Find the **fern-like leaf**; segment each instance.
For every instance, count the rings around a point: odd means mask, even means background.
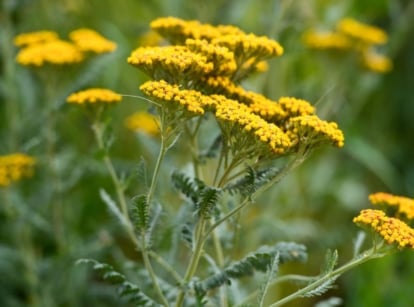
[[[292,242],[281,242],[273,246],[262,246],[255,252],[238,261],[231,264],[221,272],[215,274],[200,282],[201,283],[197,286],[205,291],[217,288],[226,283],[230,284],[232,279],[240,278],[246,276],[252,275],[256,271],[266,272],[268,268],[271,264],[277,253],[279,264],[294,261],[306,261],[307,259],[306,246]]]
[[[132,218],[134,223],[137,228],[137,229],[146,230],[148,229],[149,225],[150,216],[149,211],[149,205],[147,201],[147,196],[145,195],[138,195],[132,199],[134,205],[132,211]]]
[[[109,282],[112,284],[117,286],[117,291],[121,297],[125,297],[129,301],[136,304],[138,306],[149,307],[162,306],[156,302],[142,292],[140,288],[136,285],[127,280],[125,276],[114,269],[111,265],[104,263],[99,262],[93,259],[81,259],[77,261],[77,264],[91,264],[94,270],[99,273],[104,280]]]
[[[325,293],[329,290],[333,288],[336,280],[339,276],[340,275],[334,275],[316,288],[307,292],[302,295],[304,297],[310,297],[319,296]]]
[[[332,272],[337,263],[338,259],[338,254],[337,250],[333,250],[335,251],[328,250],[326,253],[325,258],[325,260],[321,268],[321,276],[329,273]]]
[[[176,189],[194,202],[198,199],[198,193],[197,188],[192,179],[185,175],[185,174],[175,171],[172,175],[172,182],[174,186]]]
[[[279,267],[279,253],[276,253],[273,258],[269,266],[268,267],[266,276],[264,281],[260,287],[258,297],[258,304],[260,307],[264,306],[264,300],[270,285],[270,284],[277,272]]]
[[[246,170],[246,175],[242,178],[237,181],[238,182],[228,184],[224,189],[233,195],[239,193],[244,196],[251,195],[261,187],[272,180],[281,170],[277,168],[269,168],[260,170],[256,170],[249,166],[248,166]]]
[[[217,205],[221,191],[220,189],[209,187],[203,187],[205,188],[200,191],[200,200],[198,204],[197,203],[197,208],[199,215],[204,217],[207,218],[211,218]]]
[[[109,210],[120,222],[122,224],[125,226],[128,226],[128,223],[115,202],[105,190],[101,188],[99,191],[100,195],[100,196],[103,201],[107,206]]]

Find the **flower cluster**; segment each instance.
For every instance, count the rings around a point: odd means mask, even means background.
[[[344,18],[337,23],[335,32],[329,31],[322,32],[312,29],[305,32],[303,38],[304,44],[313,49],[328,50],[350,50],[356,51],[360,59],[362,66],[371,71],[381,73],[386,73],[392,69],[392,62],[388,57],[381,55],[375,51],[375,47],[386,43],[388,39],[387,35],[382,29],[362,23],[350,18]]]
[[[363,226],[368,226],[382,237],[388,244],[397,244],[397,246],[401,248],[406,247],[414,248],[414,229],[410,227],[408,223],[414,219],[414,199],[382,192],[372,194],[368,196],[370,201],[374,206],[381,206],[386,211],[369,209],[362,210],[360,214],[352,220],[358,225]],[[389,212],[390,217],[386,215],[385,211]],[[407,219],[407,223],[403,221]]]
[[[223,134],[224,140],[232,150],[259,156],[279,156],[297,151],[302,146],[308,148],[323,144],[331,144],[342,148],[344,141],[343,134],[336,124],[323,121],[315,113],[315,108],[307,101],[292,97],[281,97],[278,101],[274,101],[260,94],[245,90],[238,82],[264,65],[262,60],[283,55],[283,49],[278,42],[268,38],[246,33],[232,26],[214,26],[200,23],[196,21],[186,21],[171,17],[157,19],[151,23],[151,27],[175,45],[136,48],[127,59],[128,63],[140,69],[154,79],[145,83],[140,87],[141,91],[152,99],[154,103],[184,121],[207,113],[213,114]]]
[[[369,197],[370,201],[373,205],[377,205],[385,207],[385,209],[392,207],[396,209],[397,213],[405,215],[409,220],[414,219],[414,199],[406,197],[401,196],[397,196],[392,194],[382,192],[378,192],[370,195]]]
[[[14,40],[15,45],[22,48],[18,53],[16,57],[16,61],[23,66],[28,66],[41,67],[47,64],[54,65],[62,65],[75,64],[84,60],[85,56],[84,52],[91,51],[97,53],[103,53],[112,51],[116,48],[116,44],[106,39],[93,30],[85,29],[81,29],[69,33],[73,42],[67,41],[60,39],[57,33],[50,31],[43,31],[24,33],[16,36]]]
[[[112,91],[107,89],[97,88],[93,88],[85,90],[74,93],[67,97],[67,102],[73,104],[85,105],[86,104],[90,105],[99,104],[112,104],[120,102],[122,98],[122,96]]]
[[[81,51],[86,52],[92,52],[98,54],[110,52],[114,51],[116,48],[116,44],[113,42],[107,39],[95,31],[87,28],[83,28],[70,32],[69,35],[70,39],[78,46]]]
[[[384,212],[380,210],[366,209],[361,211],[359,215],[353,219],[353,222],[363,227],[368,227],[378,234],[389,244],[394,244],[400,248],[408,247],[414,249],[414,230],[402,221],[396,218],[386,216]]]
[[[32,157],[25,154],[19,153],[12,154],[0,156],[0,187],[4,187],[9,185],[14,182],[18,181],[24,178],[30,178],[33,174],[33,168],[35,164],[35,159]]]

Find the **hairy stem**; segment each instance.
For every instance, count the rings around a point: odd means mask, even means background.
[[[281,306],[297,298],[302,297],[311,291],[318,288],[326,282],[333,278],[337,277],[341,275],[347,271],[365,262],[373,259],[382,257],[386,255],[386,253],[377,251],[376,245],[374,247],[361,254],[360,256],[353,259],[344,265],[329,273],[320,277],[305,287],[301,289],[270,305],[269,307],[274,307]]]
[[[203,235],[205,227],[206,222],[205,218],[201,216],[196,228],[195,237],[195,245],[194,250],[185,274],[183,281],[183,286],[184,288],[194,275],[196,271],[198,266],[199,260],[201,256],[204,244]],[[185,289],[181,289],[177,297],[175,306],[178,307],[182,306],[184,300],[185,294]]]

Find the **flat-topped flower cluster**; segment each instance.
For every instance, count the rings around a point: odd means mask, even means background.
[[[281,97],[278,101],[274,101],[260,94],[246,90],[240,85],[241,81],[254,72],[260,71],[265,60],[282,55],[284,51],[282,46],[276,41],[267,37],[246,33],[233,26],[203,24],[197,21],[187,21],[172,17],[155,19],[151,24],[152,28],[173,45],[150,47],[140,47],[133,51],[128,58],[128,63],[140,69],[150,76],[152,80],[141,85],[140,89],[158,105],[178,115],[184,121],[208,113],[213,114],[222,132],[223,137],[230,147],[241,146],[236,150],[255,155],[275,157],[295,152],[302,148],[312,148],[316,145],[329,144],[339,147],[344,146],[344,135],[335,122],[326,122],[318,117],[313,106],[305,100],[292,97]]]
[[[383,210],[373,209],[363,209],[358,216],[354,218],[353,222],[363,227],[371,229],[385,240],[389,244],[393,244],[400,248],[408,247],[409,248],[414,249],[414,230],[411,226],[414,220],[414,199],[382,192],[370,194],[369,199],[372,204]]]
[[[52,65],[61,65],[76,64],[85,60],[89,53],[96,54],[101,54],[114,51],[117,48],[115,43],[107,39],[94,30],[85,28],[80,28],[69,33],[70,40],[64,40],[60,38],[57,32],[51,31],[40,31],[25,33],[16,36],[14,40],[15,45],[22,48],[17,55],[16,59],[19,64],[26,66],[41,67],[47,64]]]

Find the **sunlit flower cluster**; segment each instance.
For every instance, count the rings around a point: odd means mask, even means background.
[[[0,156],[0,187],[8,186],[14,182],[18,181],[22,179],[31,177],[33,174],[33,169],[36,162],[34,158],[25,154],[19,153],[13,153],[15,154],[4,155]]]
[[[345,18],[338,21],[335,32],[327,31],[319,31],[312,29],[309,30],[304,33],[303,38],[304,44],[313,49],[328,50],[326,49],[337,50],[348,50],[356,52],[363,67],[371,71],[379,73],[386,73],[392,69],[392,61],[387,57],[378,53],[375,49],[376,45],[381,45],[386,43],[388,39],[386,32],[379,28],[365,24],[351,18]]]
[[[410,220],[414,219],[414,199],[382,192],[378,192],[370,195],[369,198],[370,202],[374,205],[383,206],[385,210],[390,207],[396,209],[398,214],[402,214]]]
[[[93,30],[84,28],[70,32],[69,35],[70,39],[84,52],[92,52],[98,54],[110,52],[114,51],[116,48],[116,44],[109,40],[104,37],[97,32]]]
[[[25,33],[17,35],[14,40],[15,45],[22,48],[18,53],[16,57],[16,61],[23,66],[28,66],[39,67],[47,65],[63,65],[76,64],[83,61],[86,57],[85,51],[90,51],[97,53],[101,53],[113,51],[117,45],[106,39],[96,32],[88,29],[81,29],[71,32],[70,37],[74,42],[67,41],[60,38],[56,32],[48,31],[42,31]]]
[[[169,114],[177,113],[177,117],[181,120],[187,116],[187,120],[207,113],[213,114],[224,136],[224,140],[237,151],[257,153],[261,157],[264,153],[263,148],[277,156],[293,152],[304,146],[308,149],[323,144],[331,144],[341,148],[345,142],[342,132],[335,123],[328,123],[317,117],[315,108],[307,101],[292,97],[281,97],[278,101],[274,101],[258,93],[246,90],[238,83],[246,76],[263,68],[263,59],[283,55],[283,47],[277,42],[268,38],[245,33],[232,26],[214,26],[194,21],[186,21],[171,17],[157,19],[151,23],[151,28],[161,34],[167,40],[176,45],[149,47],[141,47],[133,51],[126,61],[148,74],[153,81],[148,81],[140,87],[141,91],[153,100],[155,105],[167,109]]]
[[[362,227],[365,228],[367,227],[371,229],[384,239],[388,244],[394,244],[400,248],[404,248],[405,247],[414,249],[414,230],[402,221],[396,218],[386,216],[385,212],[380,210],[366,209],[361,211],[359,215],[353,219],[353,222]]]
[[[159,127],[159,118],[147,112],[136,112],[126,118],[124,122],[127,128],[132,131],[140,131],[152,136],[156,136],[160,134]]]
[[[118,103],[122,100],[122,96],[110,90],[101,88],[93,88],[81,91],[72,94],[67,98],[67,102],[71,104],[87,105],[102,104],[111,104]]]

